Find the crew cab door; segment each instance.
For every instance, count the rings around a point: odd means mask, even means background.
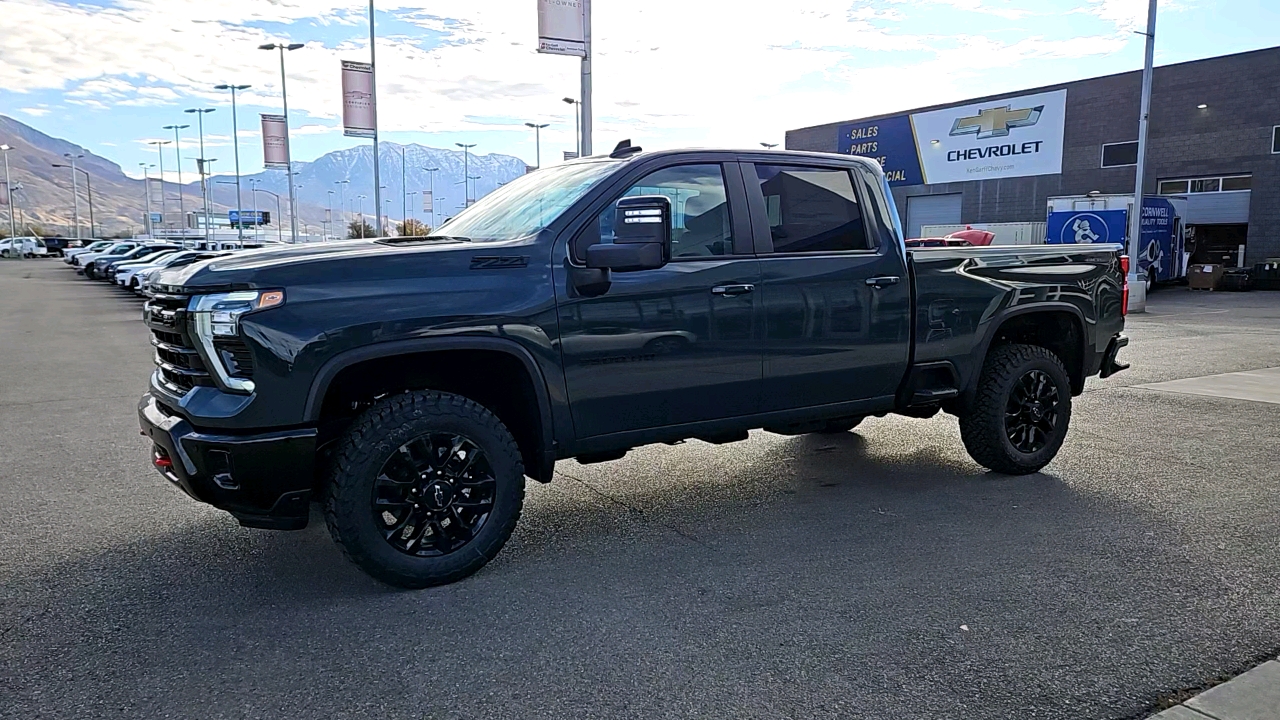
[[[569,241],[567,266],[556,268],[560,350],[575,433],[579,439],[753,414],[758,409],[761,372],[760,340],[757,327],[759,262],[754,256],[744,190],[736,163],[691,159],[636,168],[606,200],[590,209],[586,225]],[[575,287],[572,268],[581,265],[588,245],[612,240],[615,202],[624,195],[663,195],[670,199],[672,215],[671,261],[661,268],[628,272],[613,272],[607,289],[590,291]]]
[[[760,298],[764,313],[764,376],[761,408],[762,412],[847,403],[851,412],[872,412],[890,408],[909,361],[911,282],[897,238],[883,227],[884,209],[869,205],[880,200],[865,179],[870,174],[835,162],[789,160],[785,157],[742,164],[761,266]]]

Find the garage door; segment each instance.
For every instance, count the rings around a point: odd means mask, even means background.
[[[920,238],[921,227],[925,225],[961,224],[962,193],[910,196],[907,203],[907,238]]]
[[[1186,196],[1188,200],[1187,215],[1185,221],[1187,225],[1232,224],[1243,224],[1249,222],[1250,191],[1236,191],[1232,192],[1191,193]]]

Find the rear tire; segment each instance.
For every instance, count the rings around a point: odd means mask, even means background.
[[[524,493],[524,471],[518,446],[504,424],[486,408],[463,396],[431,391],[418,391],[384,398],[361,415],[337,446],[325,504],[325,516],[331,535],[350,560],[369,575],[386,584],[406,588],[422,588],[454,582],[475,573],[501,550],[520,517]]]
[[[1148,296],[1153,292],[1157,282],[1157,277],[1155,268],[1149,268],[1145,281],[1145,291]]]
[[[1068,376],[1060,360],[1048,349],[1038,346],[1009,343],[992,350],[985,361],[973,400],[959,418],[961,435],[965,448],[974,460],[992,471],[1013,475],[1036,473],[1055,457],[1066,436],[1071,415],[1071,388]]]

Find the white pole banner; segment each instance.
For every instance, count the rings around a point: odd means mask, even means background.
[[[538,0],[538,27],[539,35],[538,52],[542,53],[586,57],[586,50],[584,24],[584,0]]]
[[[372,63],[341,61],[342,71],[341,81],[343,97],[343,113],[344,135],[349,137],[372,138],[376,137],[376,114],[373,100],[374,80]]]
[[[430,191],[423,191],[423,212],[433,212],[433,193]]]
[[[287,122],[284,115],[261,114],[262,132],[264,159],[264,167],[270,168],[289,169],[289,151],[287,139]]]

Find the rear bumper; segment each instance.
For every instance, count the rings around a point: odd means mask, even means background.
[[[1104,355],[1101,367],[1099,373],[1100,378],[1104,379],[1129,368],[1130,364],[1118,362],[1117,357],[1119,351],[1128,345],[1129,341],[1128,337],[1122,334],[1119,334],[1112,338]]]
[[[301,529],[307,524],[314,477],[316,431],[312,429],[281,431],[250,435],[213,435],[196,430],[182,417],[165,413],[151,394],[142,396],[138,409],[141,432],[153,442],[152,463],[161,474],[190,497],[231,513],[246,527],[288,530]]]

